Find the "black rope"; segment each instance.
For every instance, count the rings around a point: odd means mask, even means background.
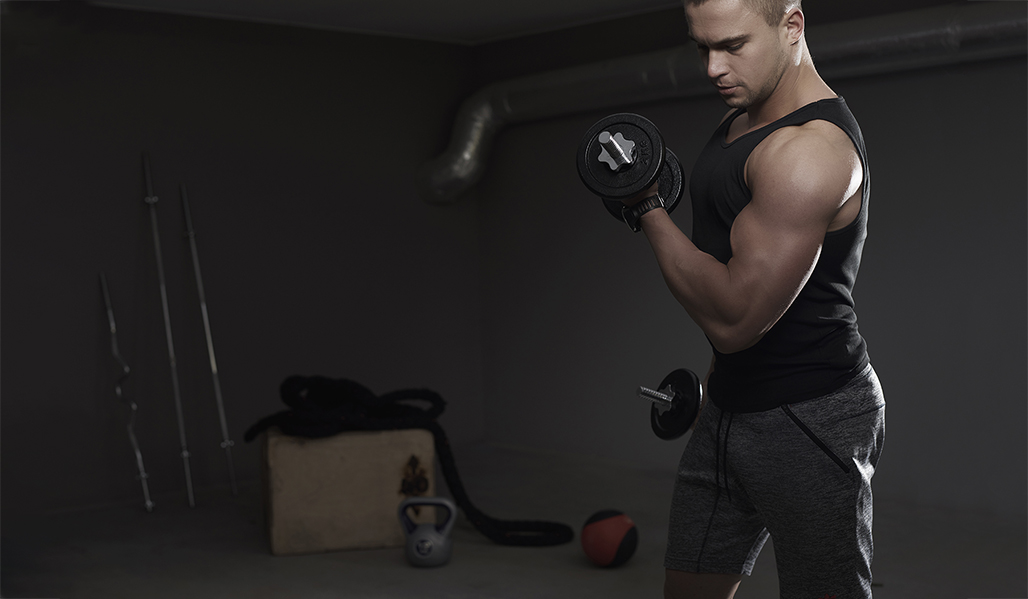
[[[498,544],[520,546],[552,546],[569,542],[575,537],[572,528],[565,524],[545,521],[500,520],[486,515],[471,502],[457,470],[452,449],[445,432],[436,420],[445,408],[445,400],[436,392],[426,389],[407,389],[376,396],[371,391],[357,383],[344,379],[291,376],[283,382],[280,389],[283,400],[292,408],[263,418],[249,428],[243,438],[249,443],[270,426],[276,425],[287,435],[309,437],[328,437],[345,431],[362,430],[398,430],[420,428],[432,431],[436,452],[444,477],[456,503],[477,531]],[[423,401],[429,404],[428,409],[402,403],[406,401]]]

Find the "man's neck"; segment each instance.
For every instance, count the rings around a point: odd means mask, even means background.
[[[752,130],[769,124],[812,102],[837,96],[820,77],[804,44],[800,50],[801,54],[798,63],[789,67],[770,96],[764,101],[758,104],[754,104],[747,108],[748,129]]]

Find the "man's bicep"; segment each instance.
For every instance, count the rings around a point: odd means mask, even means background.
[[[793,144],[777,149],[776,160],[762,165],[753,178],[752,199],[736,218],[731,235],[733,257],[727,264],[732,277],[746,296],[745,324],[741,324],[746,334],[755,336],[754,343],[781,317],[799,293],[816,265],[827,230],[838,209],[848,183],[848,177],[841,176],[845,168],[817,153],[822,149],[815,146]]]
[[[788,308],[799,293],[817,264],[826,229],[803,215],[790,214],[765,203],[754,201],[738,215],[732,230],[733,257],[728,264],[730,274],[744,292],[748,307],[745,314],[746,326],[753,335],[764,335]]]

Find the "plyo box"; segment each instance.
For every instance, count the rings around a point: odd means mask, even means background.
[[[433,434],[425,429],[344,432],[331,437],[314,439],[284,435],[277,427],[270,427],[264,435],[264,479],[267,522],[271,553],[275,555],[287,555],[351,549],[366,549],[405,546],[405,536],[397,514],[399,504],[411,494],[428,497],[435,495]],[[435,508],[420,507],[416,515],[413,508],[407,511],[416,523],[435,522]]]

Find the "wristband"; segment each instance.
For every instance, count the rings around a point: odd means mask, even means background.
[[[641,218],[645,213],[658,208],[662,208],[666,209],[664,201],[659,195],[655,195],[646,198],[630,208],[626,206],[622,208],[622,215],[623,219],[633,232],[637,232],[641,231]]]

